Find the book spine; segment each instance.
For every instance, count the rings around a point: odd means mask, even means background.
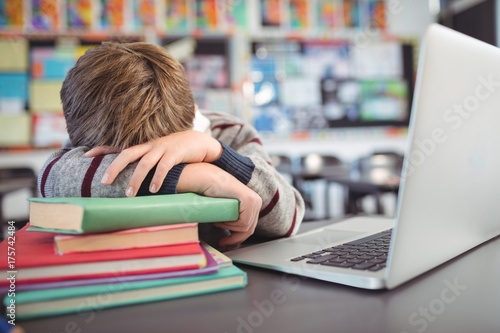
[[[111,206],[85,210],[82,227],[84,233],[107,232],[128,229],[169,224],[194,222],[199,223],[222,222],[237,221],[239,213],[239,202],[235,200],[207,201],[199,197],[193,197],[193,201],[189,203],[174,203],[168,207],[164,205],[156,205],[148,206],[143,209],[140,207],[132,205],[115,207]]]

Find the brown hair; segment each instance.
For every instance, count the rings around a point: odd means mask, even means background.
[[[194,116],[194,101],[190,87],[181,64],[160,47],[152,44],[142,42],[130,43],[105,42],[101,45],[86,52],[69,72],[64,81],[60,93],[69,135],[73,146],[87,146],[92,147],[102,145],[117,147],[121,149],[146,142],[173,133],[192,128]]]

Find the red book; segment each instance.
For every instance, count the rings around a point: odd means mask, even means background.
[[[15,283],[32,283],[91,278],[121,276],[152,273],[199,268],[206,265],[206,259],[199,243],[191,243],[176,245],[96,252],[92,253],[74,253],[62,255],[56,254],[54,247],[54,234],[45,232],[27,231],[27,226],[15,233],[15,242],[11,236],[0,244],[1,257],[5,259],[0,262],[2,273],[0,280],[0,286],[10,284],[8,277],[15,276]]]

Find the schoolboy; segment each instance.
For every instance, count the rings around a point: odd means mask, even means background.
[[[61,99],[70,140],[61,150],[52,154],[43,167],[39,176],[39,188],[42,196],[115,197],[193,192],[209,196],[236,198],[240,200],[240,216],[237,222],[214,224],[219,227],[230,231],[230,235],[220,241],[222,247],[238,245],[254,233],[269,237],[280,237],[295,234],[304,215],[304,203],[299,193],[275,170],[254,128],[231,115],[197,110],[182,65],[160,47],[149,43],[115,43],[107,42],[86,52],[69,72],[61,88]]]

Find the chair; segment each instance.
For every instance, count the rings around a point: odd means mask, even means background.
[[[314,153],[311,153],[307,155],[300,158],[300,163],[301,169],[305,178],[314,179],[318,178],[322,178],[322,174],[324,174],[330,171],[330,168],[335,168],[342,165],[342,161],[335,156],[329,155],[322,155]]]
[[[276,169],[279,173],[286,174],[291,174],[292,166],[292,161],[290,157],[285,155],[270,155],[272,164]]]
[[[3,200],[6,195],[21,189],[26,188],[30,190],[33,197],[37,196],[37,176],[34,170],[28,167],[5,167],[0,169],[0,222],[2,228],[7,225],[8,219],[4,214],[3,209]],[[21,224],[15,224],[20,228]],[[24,221],[15,221],[18,222],[26,222]]]
[[[339,172],[343,165],[342,161],[335,156],[329,155],[324,155],[315,153],[311,153],[299,158],[298,168],[292,173],[293,179],[293,184],[304,198],[306,209],[306,214],[305,219],[313,220],[318,218],[312,216],[312,210],[314,210],[314,205],[310,186],[312,182],[321,181],[331,175]],[[325,205],[325,214],[320,218],[328,218],[330,210],[329,184],[327,181],[324,199]]]
[[[364,156],[356,160],[351,167],[351,178],[359,180],[360,186],[353,185],[349,186],[348,192],[348,200],[346,210],[348,213],[357,214],[364,211],[362,205],[362,199],[370,195],[374,196],[376,205],[376,210],[377,214],[384,214],[384,208],[381,202],[381,195],[384,193],[393,193],[398,194],[400,177],[403,164],[403,155],[395,152],[376,152],[366,156]]]

